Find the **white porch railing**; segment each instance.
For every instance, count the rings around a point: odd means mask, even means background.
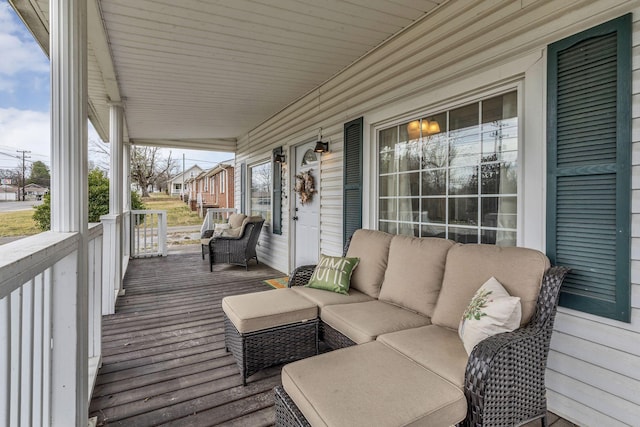
[[[208,208],[207,212],[200,231],[201,235],[206,230],[210,230],[214,228],[214,223],[219,223],[226,222],[231,214],[236,212],[236,208]]]
[[[167,256],[167,215],[166,211],[160,210],[131,210],[131,257],[136,258],[158,256]]]
[[[65,325],[56,323],[56,313],[75,310],[75,302],[68,299],[69,292],[76,286],[80,243],[80,235],[76,233],[62,233],[46,232],[9,243],[0,248],[0,425],[13,426],[49,426],[53,408],[65,408],[67,397],[53,393],[51,387],[54,376],[62,372],[81,369],[73,353],[57,360],[53,348],[64,348],[64,339],[54,343],[54,336],[65,336]],[[89,371],[88,386],[90,398],[101,356],[102,237],[102,224],[91,224],[88,234],[88,343]]]

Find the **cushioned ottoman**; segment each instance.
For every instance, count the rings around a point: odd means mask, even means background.
[[[377,425],[384,426],[452,426],[464,419],[467,411],[466,400],[461,387],[453,384],[430,370],[423,367],[397,351],[380,342],[371,342],[320,355],[316,357],[291,363],[282,368],[282,386],[290,398],[287,402],[277,399],[277,411],[290,411],[286,418],[301,419],[295,412],[300,411],[308,423],[314,426],[348,426],[352,427]]]
[[[226,297],[222,301],[222,307],[225,314],[225,343],[228,351],[232,353],[240,369],[244,385],[246,385],[246,378],[267,367],[300,359],[318,354],[318,311],[317,306],[290,289],[280,289]]]

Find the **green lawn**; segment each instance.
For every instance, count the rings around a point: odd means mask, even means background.
[[[180,226],[201,225],[203,221],[196,212],[192,212],[185,203],[178,198],[165,196],[151,196],[153,197],[143,199],[146,209],[167,211],[167,226]],[[34,210],[29,210],[0,213],[0,237],[23,236],[33,235],[40,232],[32,218]]]
[[[167,226],[179,226],[200,225],[203,223],[203,219],[198,216],[197,212],[192,212],[186,204],[177,197],[160,196],[154,195],[148,198],[143,198],[143,203],[145,204],[145,208],[151,210],[167,210]]]
[[[0,237],[22,236],[38,234],[40,231],[32,217],[35,210],[31,209],[29,210],[0,213]]]

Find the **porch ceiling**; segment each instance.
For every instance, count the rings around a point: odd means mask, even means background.
[[[125,100],[125,119],[129,139],[140,144],[234,151],[236,138],[244,134],[298,98],[309,92],[390,37],[418,20],[437,6],[439,2],[428,0],[251,0],[218,1],[184,0],[177,2],[166,0],[89,0],[89,80],[92,120],[103,139],[108,137],[108,100]],[[48,0],[10,0],[46,50],[48,45]]]

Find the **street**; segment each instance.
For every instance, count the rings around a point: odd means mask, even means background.
[[[35,206],[40,205],[43,201],[34,201],[0,201],[0,212],[8,212],[24,210],[31,210]]]

